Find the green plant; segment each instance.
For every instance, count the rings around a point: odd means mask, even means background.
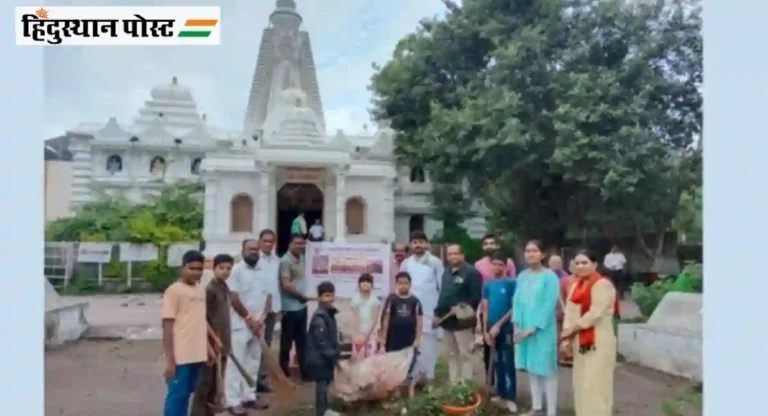
[[[165,260],[165,256],[160,256],[161,260],[151,261],[149,262],[141,268],[141,275],[150,285],[152,291],[159,292],[163,291],[174,282],[178,279],[178,273],[176,269],[168,266]]]
[[[82,295],[89,294],[98,293],[103,291],[103,287],[98,285],[96,281],[88,279],[80,278],[75,278],[69,282],[67,286],[63,287],[61,290],[61,295]]]
[[[693,413],[693,410],[700,412],[702,408],[703,396],[703,392],[702,385],[699,383],[692,386],[682,393],[679,397],[664,399],[661,404],[661,408],[665,415],[672,416],[681,416]]]
[[[46,226],[46,241],[78,241],[99,242],[116,241],[136,243],[150,243],[156,245],[160,254],[157,260],[142,266],[134,265],[133,276],[144,277],[154,291],[161,291],[168,287],[177,277],[176,271],[166,265],[166,252],[169,244],[180,241],[195,241],[201,238],[203,219],[203,210],[200,196],[203,189],[201,184],[180,182],[163,188],[159,194],[146,204],[134,204],[122,197],[104,197],[99,200],[84,205],[77,210],[74,216],[54,221]],[[125,279],[127,275],[127,264],[114,257],[111,262],[104,267],[104,276]],[[123,288],[127,291],[133,289]]]
[[[682,272],[677,277],[673,285],[673,290],[675,291],[691,293],[701,293],[703,290],[703,269],[700,263],[691,262],[686,264]]]
[[[676,276],[665,277],[649,285],[645,285],[641,283],[633,284],[631,293],[633,301],[637,304],[643,316],[650,317],[653,312],[666,294],[670,292],[700,293],[703,289],[702,266],[698,263],[689,263],[684,268],[682,272]]]
[[[675,280],[668,278],[664,278],[659,280],[658,280],[647,286],[641,283],[636,283],[632,286],[631,293],[632,299],[638,306],[643,316],[650,317],[653,312],[666,294],[671,291]]]

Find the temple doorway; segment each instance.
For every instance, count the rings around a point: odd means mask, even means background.
[[[321,190],[315,184],[303,183],[287,183],[278,190],[277,197],[277,253],[282,256],[287,251],[291,229],[292,222],[299,214],[303,212],[307,223],[307,228],[311,227],[316,219],[323,220],[323,213],[324,197]]]

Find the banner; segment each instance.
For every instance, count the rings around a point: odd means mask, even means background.
[[[78,248],[77,261],[80,263],[94,263],[105,264],[111,261],[113,243],[94,243],[80,242]]]
[[[120,262],[143,262],[155,260],[158,258],[158,251],[156,246],[152,244],[144,244],[120,243]]]
[[[167,265],[173,267],[177,267],[182,265],[182,257],[187,251],[200,249],[200,242],[180,242],[178,243],[173,243],[169,245],[167,255]]]
[[[373,275],[374,285],[373,293],[377,296],[386,297],[389,293],[391,258],[390,246],[385,243],[345,243],[323,242],[309,242],[306,251],[306,274],[309,285],[308,296],[316,296],[315,289],[318,284],[324,281],[330,281],[335,285],[336,295],[342,298],[350,298],[357,290],[359,277],[363,272]]]

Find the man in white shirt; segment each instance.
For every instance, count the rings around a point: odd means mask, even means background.
[[[612,247],[610,252],[604,257],[604,266],[609,272],[610,276],[613,281],[618,293],[620,299],[623,299],[626,289],[626,277],[625,268],[627,260],[623,253],[619,249],[618,245],[614,244]]]
[[[309,241],[324,241],[324,229],[321,223],[320,219],[315,219],[314,224],[310,227],[309,232]]]
[[[259,242],[254,239],[243,240],[242,251],[243,260],[234,266],[231,276],[226,282],[231,292],[238,294],[236,298],[248,312],[249,319],[255,319],[259,323],[256,329],[263,331],[263,327],[272,305],[272,296],[266,272],[266,267],[262,265],[259,256]],[[247,415],[247,409],[264,410],[268,408],[267,404],[257,400],[256,390],[249,387],[231,360],[227,360],[224,377],[224,385],[225,405],[232,415]],[[235,314],[231,314],[232,335],[231,340],[231,350],[254,380],[258,378],[262,355],[261,345],[256,337],[264,335],[252,332],[241,317]]]
[[[411,255],[402,262],[400,271],[408,272],[412,281],[411,292],[421,303],[423,310],[422,341],[419,349],[420,355],[417,360],[416,371],[426,377],[428,383],[435,380],[435,368],[439,352],[438,348],[439,328],[433,328],[432,323],[440,292],[444,267],[441,260],[428,252],[429,243],[425,233],[421,231],[414,231],[410,237]]]
[[[275,233],[270,229],[263,229],[259,235],[259,261],[257,267],[263,272],[260,281],[264,282],[272,300],[271,309],[266,316],[264,332],[264,339],[267,345],[271,347],[276,322],[280,321],[282,312],[279,288],[279,266],[280,258],[275,254],[274,249],[276,237]],[[268,385],[266,371],[263,354],[262,355],[257,390],[260,393],[268,393],[272,391]]]

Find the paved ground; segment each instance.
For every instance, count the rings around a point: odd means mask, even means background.
[[[162,378],[161,344],[159,340],[84,341],[47,353],[45,366],[46,416],[130,416],[158,414],[162,406],[165,388]],[[654,371],[623,364],[616,371],[616,415],[627,416],[662,416],[661,404],[664,399],[680,396],[686,389],[689,383]],[[310,407],[313,393],[310,386],[303,386],[295,402],[286,408],[257,413],[266,416],[305,414],[298,409]],[[570,376],[570,371],[566,369],[561,373],[559,399],[561,416],[573,415]],[[521,375],[518,382],[521,401],[525,403],[528,392],[525,376]]]
[[[162,379],[162,365],[159,322],[160,298],[156,295],[133,295],[129,296],[92,296],[81,298],[91,302],[87,317],[92,327],[90,334],[91,338],[129,338],[121,340],[86,340],[46,353],[46,416],[129,416],[157,414],[162,405],[165,388]],[[661,403],[664,399],[678,397],[688,388],[688,382],[635,366],[623,364],[617,368],[616,383],[616,416],[662,416]],[[311,386],[303,386],[296,400],[288,408],[274,409],[260,414],[267,416],[307,414],[301,411],[311,406],[312,394]],[[572,391],[570,385],[570,371],[566,369],[561,374],[559,398],[561,415],[572,415]],[[339,301],[337,306],[341,309],[340,326],[344,327],[349,321],[347,302]],[[529,392],[524,374],[518,380],[521,402],[525,402]],[[630,301],[621,306],[626,315],[635,315],[637,308]]]

